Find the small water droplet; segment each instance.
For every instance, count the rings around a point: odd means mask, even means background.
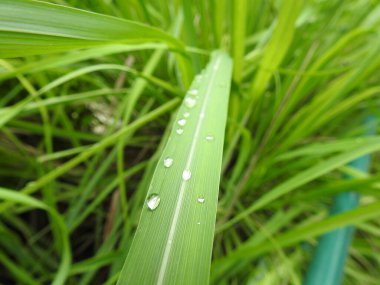
[[[185,106],[189,108],[193,108],[196,104],[196,100],[192,98],[189,98],[189,97],[185,99]]]
[[[160,202],[160,198],[157,194],[153,194],[149,196],[147,200],[147,206],[149,210],[153,211],[159,206]]]
[[[170,168],[168,167],[172,166],[173,162],[173,159],[169,157],[168,157],[164,159],[164,165],[166,168]]]
[[[188,118],[190,115],[190,113],[188,112],[186,112],[182,115],[186,118]]]
[[[197,221],[197,225],[200,225],[202,223],[198,222]]]
[[[191,95],[198,95],[199,91],[196,89],[192,89],[188,91],[188,94]]]
[[[185,131],[181,128],[180,128],[176,130],[176,132],[179,136],[180,135]]]
[[[203,113],[202,114],[201,112],[200,117],[202,120],[205,116],[205,114]]]
[[[191,174],[190,170],[184,170],[182,176],[183,180],[187,181],[191,178]]]
[[[207,141],[211,141],[214,140],[214,136],[210,135],[207,135],[206,138]]]
[[[186,119],[180,119],[180,121],[179,119],[177,123],[181,126],[184,126],[186,123]]]
[[[197,200],[198,202],[203,204],[205,202],[205,198],[201,197],[200,196]]]

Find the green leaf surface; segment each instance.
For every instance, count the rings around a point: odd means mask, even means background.
[[[144,206],[137,231],[119,279],[118,284],[208,284],[219,185],[229,89],[232,67],[230,58],[224,52],[216,52],[205,70],[201,75],[196,77],[179,110],[172,129],[171,134],[159,160],[149,187],[146,204]]]
[[[10,0],[4,0],[0,2],[0,58],[6,58],[30,55],[42,54],[104,45],[113,43],[134,44],[156,41],[164,42],[173,47],[181,48],[181,44],[171,36],[155,28],[146,25],[131,21],[72,8],[38,1]]]

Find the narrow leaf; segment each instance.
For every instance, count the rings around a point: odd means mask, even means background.
[[[209,276],[221,167],[225,125],[226,119],[229,88],[232,70],[231,59],[224,52],[215,52],[209,64],[204,72],[196,77],[180,108],[169,139],[158,163],[149,188],[147,197],[136,234],[117,284],[208,284]]]
[[[180,43],[169,35],[155,28],[151,27],[135,22],[58,5],[36,1],[16,0],[4,0],[0,2],[0,58],[5,58],[39,54],[42,54],[116,43],[132,44],[156,41],[164,42],[173,47],[181,47]]]

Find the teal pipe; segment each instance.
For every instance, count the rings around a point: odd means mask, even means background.
[[[324,235],[320,238],[316,249],[303,283],[305,285],[340,285],[342,281],[345,263],[348,253],[354,231],[354,226],[348,226],[346,227],[337,229]],[[338,194],[334,199],[333,204],[330,211],[330,215],[334,215],[348,211],[357,207],[359,202],[359,196],[357,192],[352,191]],[[370,155],[364,155],[349,163],[350,166],[364,172],[368,172],[370,161]],[[365,136],[374,135],[376,132],[377,122],[375,116],[371,116],[365,120]],[[345,177],[349,179],[353,177],[347,176]]]

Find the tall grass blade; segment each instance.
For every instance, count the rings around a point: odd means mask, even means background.
[[[166,146],[156,167],[148,192],[137,231],[119,279],[118,285],[125,284],[208,284],[219,184],[229,88],[232,70],[231,59],[223,52],[215,52],[210,62],[204,72],[196,77],[179,110]]]
[[[180,43],[172,37],[164,32],[152,27],[135,22],[58,5],[36,1],[20,0],[4,0],[0,2],[0,58],[6,58],[30,55],[51,53],[94,46],[98,46],[115,43],[134,44],[156,41],[164,42],[173,47],[181,47]]]
[[[48,206],[44,203],[23,193],[18,193],[18,192],[0,187],[0,199],[3,200],[21,204],[25,205],[29,207],[40,209],[44,210],[48,212],[51,218],[53,225],[55,225],[58,230],[60,238],[61,257],[61,261],[57,272],[52,284],[57,285],[65,284],[65,281],[68,276],[71,263],[71,253],[69,237],[67,229],[65,225],[61,216],[52,208]]]

